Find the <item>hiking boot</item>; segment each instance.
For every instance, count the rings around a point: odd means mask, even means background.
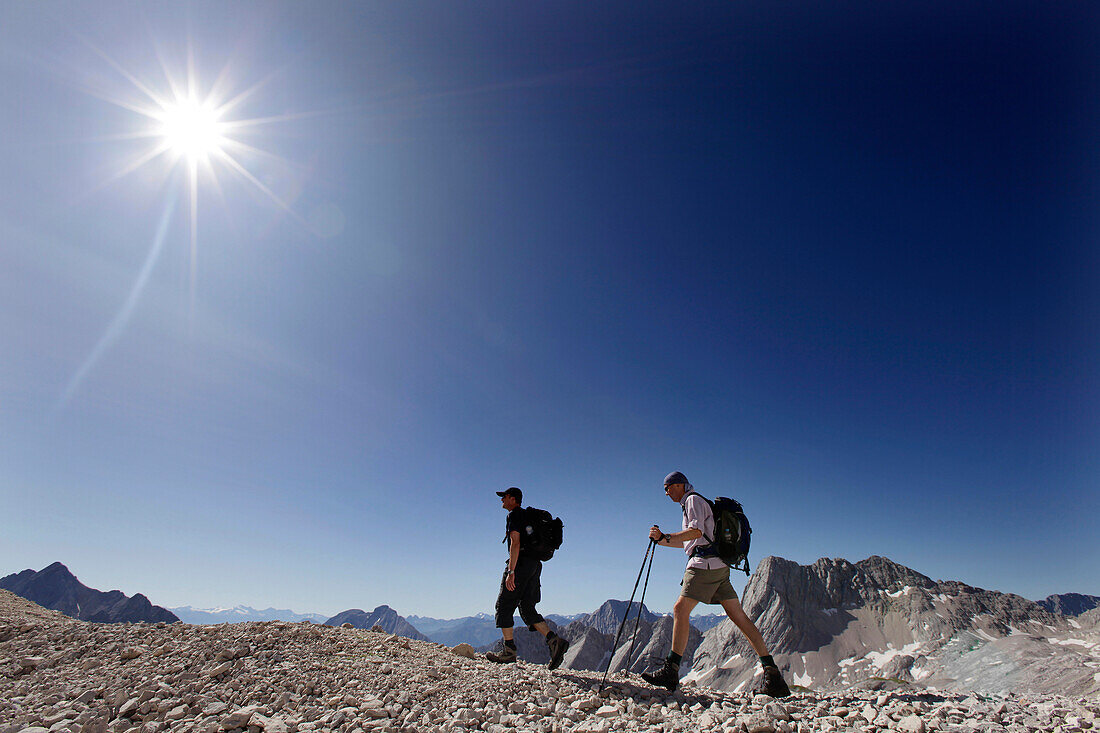
[[[663,667],[655,673],[642,673],[641,676],[645,681],[653,685],[664,687],[670,691],[675,691],[679,684],[679,667],[673,665],[666,661]]]
[[[500,653],[490,652],[486,653],[486,659],[495,663],[515,663],[517,660],[517,650],[507,646],[504,646]]]
[[[762,694],[770,696],[774,698],[782,698],[790,695],[790,690],[779,669],[774,666],[765,666],[763,669],[763,679],[754,691],[754,694]]]
[[[552,639],[547,640],[547,645],[550,651],[551,657],[548,666],[549,671],[557,668],[561,665],[565,653],[569,646],[569,642],[560,636],[556,636]]]

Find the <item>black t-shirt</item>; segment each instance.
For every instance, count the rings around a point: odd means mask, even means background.
[[[510,544],[510,536],[513,531],[517,532],[521,535],[520,548],[521,554],[524,554],[525,550],[523,539],[526,535],[526,530],[525,513],[523,507],[518,507],[508,513],[506,521],[506,541]]]

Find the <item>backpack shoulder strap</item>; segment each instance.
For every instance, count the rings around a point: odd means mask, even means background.
[[[691,495],[697,496],[705,502],[712,512],[712,521],[716,522],[716,518],[714,512],[714,502],[704,496],[693,490]],[[708,544],[713,545],[714,543],[714,539],[708,536],[700,529],[703,538],[707,540]],[[686,505],[681,505],[683,515],[686,517]]]

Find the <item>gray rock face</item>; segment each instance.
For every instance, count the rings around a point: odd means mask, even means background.
[[[151,622],[162,622],[171,623],[179,621],[175,614],[159,606],[155,606],[141,593],[128,597],[119,590],[104,592],[84,586],[61,562],[56,562],[37,572],[29,569],[0,579],[0,588],[5,589],[47,608],[59,611],[73,618],[100,623]]]
[[[660,616],[654,623],[641,622],[639,626],[638,637],[631,655],[629,633],[633,631],[633,622],[629,623],[623,634],[623,638],[612,659],[611,668],[613,672],[623,670],[634,672],[640,672],[660,667],[671,649],[674,619],[670,616]],[[702,640],[702,633],[690,626],[688,642],[680,667],[681,674],[687,674],[691,670],[695,652]]]
[[[1100,625],[1100,607],[1086,612],[1080,615],[1077,620],[1081,625],[1093,626]]]
[[[353,628],[362,629],[371,629],[377,626],[388,633],[416,640],[429,641],[427,637],[420,632],[394,610],[385,604],[376,608],[369,614],[360,609],[352,609],[342,612],[324,622],[327,626],[339,626],[349,622]]]
[[[1076,593],[1050,595],[1038,604],[1050,611],[1067,616],[1077,616],[1100,607],[1100,596],[1087,595]]]
[[[562,635],[570,641],[570,646],[563,660],[562,668],[569,669],[603,670],[607,663],[613,637],[599,632],[595,628],[584,626],[575,622],[562,631]]]
[[[604,634],[615,635],[627,611],[628,602],[619,600],[607,600],[595,612],[583,616],[575,621],[584,626],[593,628]],[[632,628],[636,616],[640,613],[643,621],[651,623],[655,622],[660,616],[651,612],[643,605],[639,608],[639,604],[635,603],[630,606],[630,623]]]
[[[808,567],[772,556],[761,562],[745,591],[743,605],[762,633],[770,650],[791,683],[819,690],[842,688],[851,684],[887,680],[942,689],[965,689],[998,694],[1006,690],[1090,694],[1100,689],[1100,681],[1091,665],[1100,666],[1100,654],[1089,639],[1072,640],[1082,635],[1065,618],[1019,596],[989,591],[950,581],[936,581],[885,558],[873,557],[853,564],[843,560],[820,559]],[[709,630],[698,650],[691,678],[722,689],[745,690],[759,672],[756,654],[728,620]],[[977,673],[981,664],[993,665],[994,671]],[[1089,673],[1072,673],[1074,666]]]

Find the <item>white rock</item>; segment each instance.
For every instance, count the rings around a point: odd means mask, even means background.
[[[747,733],[775,733],[775,726],[771,717],[764,713],[758,712],[750,715],[744,722]]]
[[[205,676],[212,678],[217,678],[229,672],[232,666],[231,662],[226,661],[204,672]]]
[[[226,703],[219,701],[215,701],[205,706],[202,711],[202,715],[208,717],[217,716],[225,712],[229,707]]]
[[[221,720],[220,726],[222,730],[227,730],[248,725],[250,718],[256,713],[262,713],[263,709],[259,706],[253,705],[238,709]]]
[[[791,719],[789,714],[785,707],[777,702],[769,702],[764,707],[764,712],[775,720],[789,721]],[[837,711],[833,714],[840,715],[839,711]],[[847,710],[845,708],[845,714],[847,714]]]
[[[612,724],[607,719],[593,718],[583,722],[572,729],[576,733],[604,733],[610,730]]]
[[[924,722],[919,716],[913,715],[909,715],[898,721],[896,725],[896,730],[900,733],[925,733],[925,726]]]

